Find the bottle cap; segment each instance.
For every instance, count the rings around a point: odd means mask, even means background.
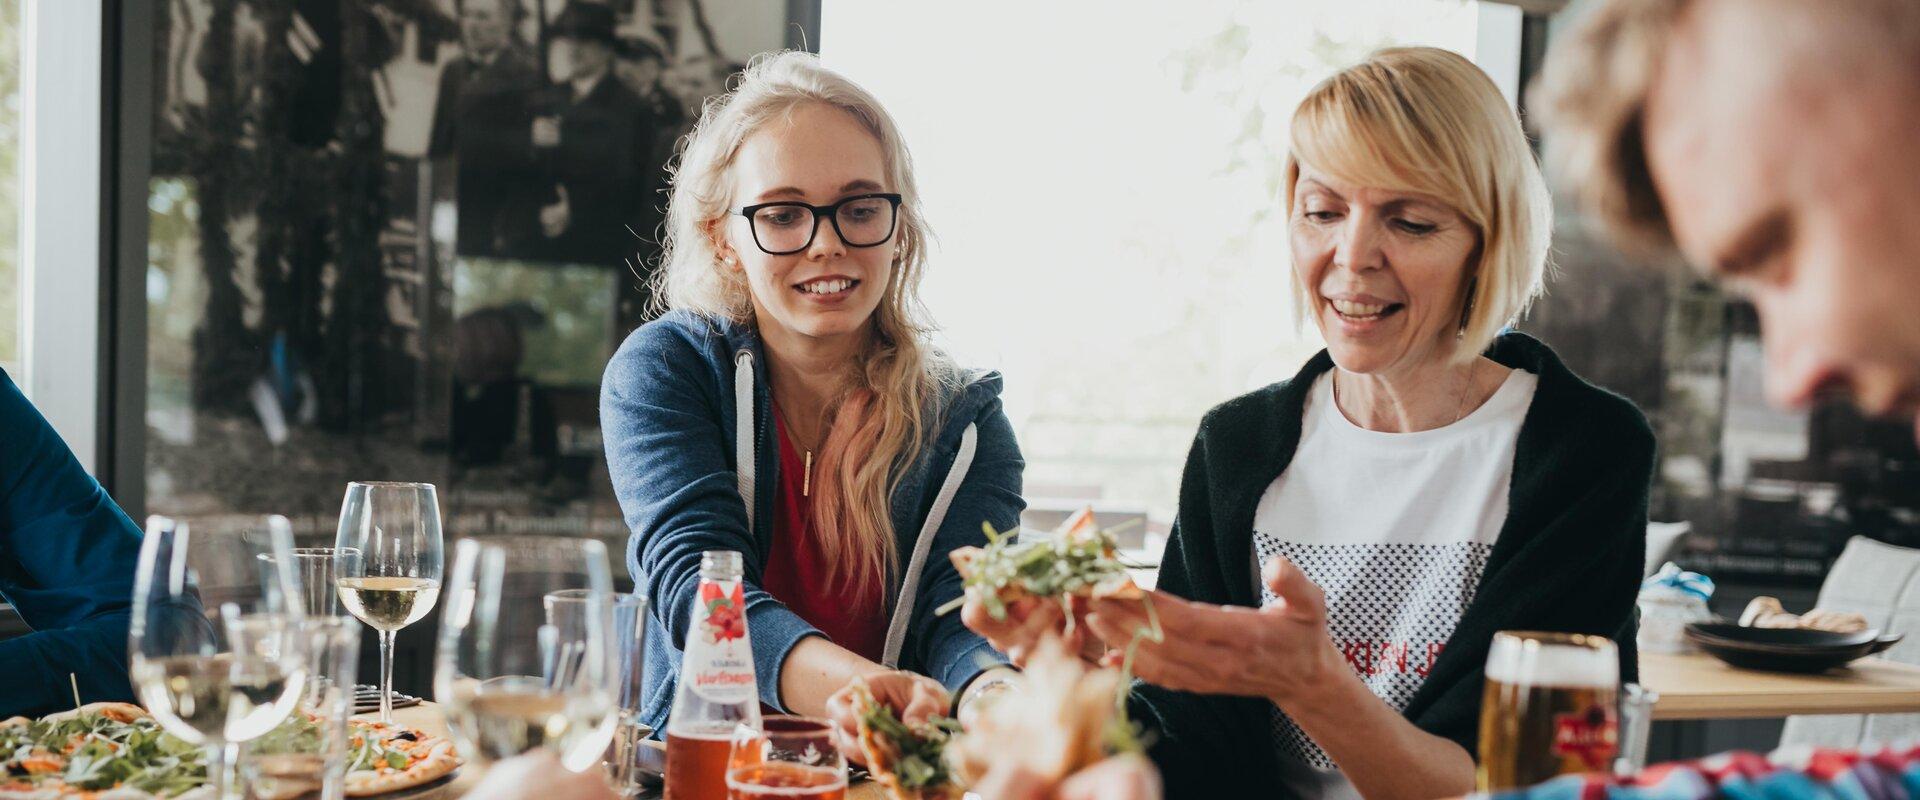
[[[737,580],[742,576],[743,570],[741,554],[737,551],[725,550],[713,550],[703,552],[701,567],[701,578],[711,580]]]

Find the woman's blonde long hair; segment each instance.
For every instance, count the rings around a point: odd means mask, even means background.
[[[821,446],[811,498],[818,545],[829,566],[829,581],[857,601],[871,599],[874,590],[892,586],[897,558],[891,498],[908,467],[917,460],[938,401],[958,378],[950,363],[925,341],[933,326],[918,295],[930,233],[922,213],[909,152],[892,118],[870,92],[823,66],[813,54],[789,51],[756,56],[726,94],[709,99],[671,170],[670,195],[665,221],[663,261],[653,280],[656,305],[751,325],[755,315],[745,274],[722,263],[712,236],[734,209],[729,171],[743,142],[756,130],[806,104],[824,104],[848,113],[879,141],[890,188],[903,196],[895,234],[897,247],[885,295],[872,318],[868,349],[846,375],[841,393],[827,406],[828,433]]]

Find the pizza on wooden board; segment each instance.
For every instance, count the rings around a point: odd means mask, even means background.
[[[167,732],[141,707],[125,703],[95,703],[35,720],[17,717],[0,722],[0,800],[59,800],[66,797],[92,800],[211,799],[214,793],[208,784],[204,750]],[[343,787],[348,797],[368,797],[420,786],[450,775],[461,764],[450,741],[415,729],[363,720],[350,721],[347,773]],[[248,747],[258,781],[253,793],[262,800],[284,800],[319,789],[308,777],[324,739],[316,717],[299,712]]]
[[[350,721],[349,740],[350,757],[344,787],[346,797],[368,797],[420,786],[451,774],[462,764],[450,739],[430,736],[416,729],[357,719]]]

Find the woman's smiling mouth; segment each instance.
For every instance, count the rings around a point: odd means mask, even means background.
[[[1372,301],[1374,299],[1354,300],[1328,298],[1329,306],[1343,320],[1356,323],[1363,323],[1381,320],[1398,312],[1404,308],[1404,304],[1399,303]]]
[[[792,288],[811,300],[828,301],[843,299],[848,296],[861,284],[860,280],[842,276],[825,276],[794,284]]]

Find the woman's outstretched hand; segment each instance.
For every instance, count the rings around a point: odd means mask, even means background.
[[[1136,600],[1095,600],[1087,623],[1107,642],[1126,642],[1151,624],[1150,613],[1156,613],[1163,640],[1140,642],[1132,666],[1134,675],[1157,686],[1198,693],[1265,697],[1284,706],[1290,699],[1307,695],[1346,666],[1327,633],[1327,614],[1323,592],[1303,572],[1284,558],[1274,557],[1266,563],[1262,579],[1279,600],[1260,609],[1192,602],[1158,591],[1151,594],[1152,612]],[[1108,661],[1118,661],[1119,652],[1108,653]]]

